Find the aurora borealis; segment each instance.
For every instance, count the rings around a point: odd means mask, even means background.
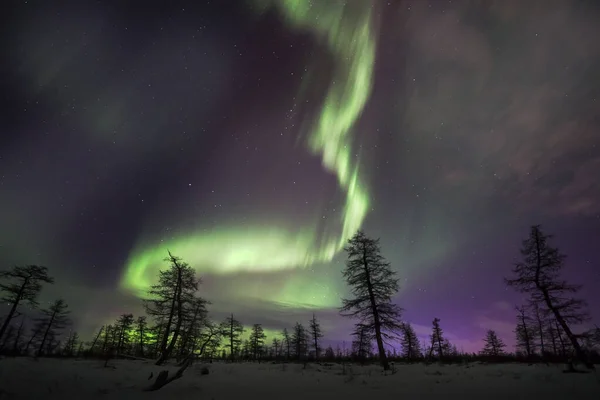
[[[139,295],[151,284],[168,249],[195,267],[205,283],[200,287],[216,318],[234,311],[246,324],[261,323],[274,330],[319,313],[329,340],[346,340],[349,323],[338,318],[336,308],[346,289],[341,278],[344,242],[359,228],[381,238],[384,254],[400,274],[402,290],[397,299],[420,334],[425,334],[433,317],[438,316],[453,341],[470,350],[488,328],[495,329],[512,341],[513,307],[520,298],[502,285],[530,224],[540,223],[556,235],[557,243],[569,256],[569,278],[585,284],[592,311],[600,309],[600,299],[590,288],[600,284],[599,259],[592,245],[600,240],[600,123],[600,103],[598,6],[592,1],[527,2],[330,0],[230,0],[215,2],[174,2],[141,10],[128,3],[95,1],[15,2],[6,19],[5,48],[9,49],[3,79],[5,115],[0,142],[0,262],[47,264],[58,282],[43,295],[65,294],[84,331],[127,310],[140,312]]]

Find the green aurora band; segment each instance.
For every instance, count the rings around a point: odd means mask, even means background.
[[[375,41],[371,13],[371,2],[366,0],[345,3],[337,0],[314,2],[299,0],[259,0],[254,3],[262,13],[274,6],[291,28],[313,33],[316,38],[324,41],[335,60],[334,74],[321,109],[308,137],[308,147],[313,154],[321,157],[323,167],[336,176],[340,187],[346,196],[339,233],[318,240],[318,223],[294,233],[280,227],[227,227],[208,232],[186,234],[169,241],[151,244],[141,243],[132,251],[121,281],[121,288],[142,294],[156,279],[168,249],[188,262],[200,273],[227,274],[241,271],[260,272],[278,271],[328,262],[341,250],[346,242],[362,225],[369,207],[369,195],[359,173],[358,159],[352,152],[352,131],[369,97],[372,84],[372,72],[375,59]],[[336,306],[340,300],[325,286],[313,289],[307,281],[298,281],[302,289],[287,285],[293,296],[280,293],[272,295],[271,301],[310,305],[316,308]]]

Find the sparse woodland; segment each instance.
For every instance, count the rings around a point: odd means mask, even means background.
[[[33,265],[19,266],[0,272],[0,297],[10,307],[0,326],[0,354],[7,356],[98,358],[109,368],[111,359],[124,358],[152,360],[157,365],[173,362],[181,368],[171,378],[166,371],[162,371],[148,390],[156,390],[182,376],[185,369],[194,361],[302,363],[380,363],[384,370],[394,371],[394,362],[414,363],[423,362],[463,363],[473,361],[495,362],[564,363],[568,365],[567,372],[573,372],[578,364],[592,369],[600,360],[600,328],[582,329],[590,322],[585,302],[576,296],[581,287],[564,281],[560,273],[567,258],[551,244],[551,236],[543,233],[539,226],[533,226],[521,247],[521,257],[507,273],[506,284],[527,296],[527,303],[515,305],[515,327],[516,349],[508,349],[496,332],[490,329],[482,338],[484,345],[479,354],[462,353],[444,336],[443,321],[433,315],[430,336],[419,338],[410,323],[402,320],[402,308],[392,301],[399,289],[398,277],[383,256],[378,240],[370,238],[360,231],[350,239],[346,248],[347,262],[342,277],[350,288],[349,297],[342,299],[341,314],[355,321],[351,342],[334,347],[322,345],[327,333],[321,327],[317,312],[310,319],[285,328],[276,337],[267,337],[263,326],[233,314],[221,320],[212,319],[209,312],[210,301],[202,297],[202,283],[193,267],[170,252],[165,259],[165,266],[143,301],[145,315],[123,314],[111,323],[99,327],[93,337],[83,338],[74,330],[68,304],[61,298],[47,304],[39,304],[38,299],[43,287],[55,283],[46,267]]]

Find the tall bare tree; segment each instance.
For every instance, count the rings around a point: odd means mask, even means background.
[[[55,337],[59,331],[65,328],[70,322],[68,316],[70,312],[67,303],[62,299],[58,299],[46,309],[42,309],[41,312],[43,316],[38,321],[43,327],[43,336],[37,351],[37,356],[41,355],[47,347],[45,347],[51,339]]]
[[[316,318],[314,312],[312,318],[309,323],[309,333],[311,337],[312,345],[315,351],[315,358],[318,360],[320,357],[321,348],[320,345],[320,340],[323,336],[322,330],[319,322]]]
[[[578,358],[590,369],[594,369],[593,364],[588,359],[578,340],[577,336],[572,331],[571,326],[583,323],[589,319],[589,315],[586,309],[586,303],[581,299],[573,297],[582,286],[570,284],[560,277],[566,256],[560,252],[557,248],[550,245],[551,236],[543,233],[539,225],[531,226],[529,237],[523,241],[521,251],[522,261],[515,264],[512,271],[514,278],[504,279],[508,286],[512,286],[520,292],[529,294],[533,303],[546,305],[547,312],[555,318],[568,338]]]
[[[440,325],[440,319],[436,317],[432,322],[432,332],[430,336],[431,344],[429,350],[429,358],[432,358],[433,353],[437,353],[440,360],[445,357],[447,348],[449,347],[446,340],[443,335],[443,331]]]
[[[54,283],[54,279],[48,275],[48,270],[45,266],[31,265],[26,266],[16,266],[7,271],[0,271],[0,292],[3,293],[0,301],[11,305],[9,312],[0,328],[0,339],[2,338],[12,319],[18,316],[17,308],[23,301],[33,308],[37,308],[38,305],[37,298],[42,288],[42,283]]]
[[[161,365],[169,358],[181,334],[181,329],[185,316],[186,308],[193,300],[198,288],[199,281],[196,277],[195,272],[189,265],[169,252],[165,260],[170,264],[168,269],[159,271],[159,282],[152,286],[149,292],[149,298],[144,303],[147,314],[156,320],[163,322],[159,351],[160,353],[155,365]]]
[[[349,299],[342,299],[341,315],[358,319],[360,324],[372,334],[376,341],[380,360],[384,369],[389,371],[390,367],[384,345],[384,340],[394,338],[397,333],[401,331],[401,308],[392,303],[392,296],[398,292],[399,288],[398,280],[390,265],[381,254],[379,239],[369,238],[360,230],[349,241],[345,249],[348,257],[343,275],[351,290],[353,297]]]

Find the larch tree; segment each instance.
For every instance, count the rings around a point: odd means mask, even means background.
[[[38,322],[42,328],[43,333],[41,341],[36,354],[38,356],[42,355],[50,338],[55,337],[59,331],[65,328],[70,322],[68,315],[70,314],[67,303],[62,299],[58,299],[47,308],[41,310],[42,317],[38,319]]]
[[[2,293],[1,301],[6,304],[10,304],[10,309],[0,328],[0,339],[2,338],[13,318],[18,317],[17,309],[20,304],[24,302],[34,309],[38,306],[37,298],[42,288],[43,283],[54,283],[54,279],[48,275],[48,270],[45,266],[31,265],[25,266],[16,266],[7,271],[0,271],[0,293]]]
[[[287,329],[288,328],[284,328],[282,332],[282,344],[281,342],[282,349],[282,353],[285,346],[285,355],[287,360],[289,360],[291,356],[291,346],[292,344],[291,337]]]
[[[122,314],[115,323],[115,327],[118,332],[118,338],[116,346],[116,350],[117,354],[125,354],[127,348],[130,344],[131,339],[132,327],[134,322],[134,318],[133,314],[129,313],[130,314]]]
[[[418,338],[414,329],[410,324],[406,322],[402,324],[401,340],[402,352],[402,356],[408,360],[412,361],[420,357],[420,344]]]
[[[543,233],[539,225],[531,226],[529,237],[523,241],[521,249],[522,260],[514,265],[512,272],[514,277],[505,280],[506,284],[514,288],[520,292],[529,294],[532,302],[536,304],[543,304],[546,308],[548,314],[554,317],[569,340],[578,358],[590,369],[595,369],[592,363],[588,360],[584,351],[578,340],[578,336],[572,332],[572,326],[577,325],[589,320],[586,304],[583,300],[574,297],[582,286],[568,283],[561,276],[561,272],[564,266],[566,256],[550,244],[552,236]]]
[[[265,344],[266,335],[263,328],[261,324],[254,324],[251,331],[249,340],[250,344],[250,350],[253,360],[259,360],[263,353]]]
[[[341,315],[358,319],[358,323],[368,330],[376,342],[380,361],[385,371],[390,369],[384,345],[384,340],[394,338],[396,333],[401,332],[401,315],[402,309],[392,302],[392,298],[399,290],[398,280],[390,265],[381,254],[379,239],[372,239],[367,236],[360,230],[349,240],[345,250],[348,256],[343,276],[351,289],[352,298],[342,300]]]
[[[432,333],[430,336],[431,342],[429,350],[429,358],[431,358],[434,353],[438,353],[437,354],[440,360],[444,358],[446,349],[448,345],[443,335],[443,331],[440,325],[440,319],[435,317],[432,323]]]
[[[352,333],[353,338],[351,345],[352,349],[352,353],[356,356],[360,363],[364,364],[367,358],[372,351],[373,332],[369,327],[358,323]]]
[[[484,339],[484,347],[481,352],[481,354],[487,356],[492,357],[496,357],[501,356],[504,352],[504,348],[507,346],[503,342],[497,335],[497,333],[493,330],[488,330]]]
[[[533,320],[527,312],[527,308],[524,306],[516,307],[518,313],[517,318],[517,323],[515,331],[516,339],[516,345],[517,351],[524,354],[529,360],[534,353],[533,333],[534,329],[532,328]]]
[[[170,264],[168,269],[159,271],[158,283],[150,287],[149,297],[144,303],[148,315],[163,323],[159,348],[159,356],[155,365],[161,365],[169,358],[181,334],[181,328],[185,318],[186,310],[195,297],[200,281],[196,278],[195,271],[186,263],[169,252],[165,260]]]
[[[314,312],[312,318],[309,323],[309,332],[311,339],[312,345],[315,352],[315,357],[317,361],[320,357],[321,348],[320,345],[320,340],[323,336],[322,330],[319,322],[316,318]]]
[[[291,336],[291,342],[294,349],[295,356],[299,360],[303,359],[306,355],[308,348],[308,335],[305,327],[301,324],[297,322],[294,327],[293,332]]]
[[[148,329],[147,316],[139,316],[136,321],[135,325],[138,347],[139,356],[143,358],[145,353],[144,350],[147,343]]]
[[[235,357],[236,351],[237,353],[242,343],[241,337],[244,332],[244,328],[240,321],[234,318],[234,314],[232,314],[224,320],[221,324],[222,335],[225,339],[229,348],[230,354],[230,359],[233,363]]]

